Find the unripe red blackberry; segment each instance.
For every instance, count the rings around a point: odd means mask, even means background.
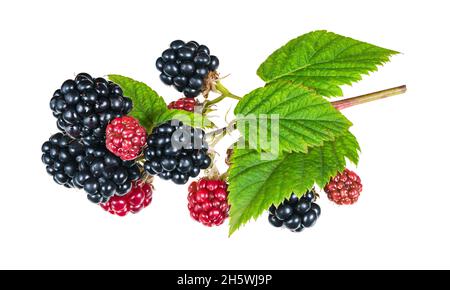
[[[354,172],[346,168],[342,173],[340,173],[331,179],[324,189],[327,194],[329,199],[337,204],[342,205],[350,205],[356,203],[362,191],[362,186],[360,177]]]
[[[151,203],[152,199],[153,186],[150,183],[139,181],[132,182],[132,187],[130,192],[123,196],[114,196],[110,198],[108,202],[100,204],[102,208],[112,214],[120,216],[124,216],[130,212],[134,214],[146,207]]]
[[[193,98],[180,98],[180,99],[171,102],[168,106],[169,109],[175,109],[187,111],[192,112],[194,112],[195,108],[195,107],[197,104],[196,100]]]
[[[188,208],[192,218],[206,226],[216,226],[221,225],[228,216],[229,208],[228,199],[227,182],[220,180],[211,180],[206,178],[202,178],[198,181],[192,182],[189,187],[188,202]]]
[[[146,133],[145,128],[141,126],[137,120],[129,116],[125,116],[116,118],[106,127],[106,148],[114,154],[124,160],[133,160],[139,155],[146,142]]]

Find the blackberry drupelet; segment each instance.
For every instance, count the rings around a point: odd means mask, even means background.
[[[63,185],[69,188],[73,187],[73,178],[78,171],[78,163],[84,156],[84,149],[82,144],[66,135],[62,133],[56,133],[50,137],[49,141],[46,141],[42,146],[42,161],[46,166],[47,171],[53,178],[56,183]]]
[[[285,199],[279,206],[272,205],[269,209],[269,215],[268,219],[271,224],[276,227],[280,227],[284,226],[294,232],[301,232],[305,228],[313,227],[321,213],[320,206],[314,203],[315,197],[315,193],[312,191],[307,191],[300,199],[293,193],[289,199]]]
[[[219,65],[219,60],[215,55],[210,55],[210,51],[208,47],[204,45],[200,45],[194,41],[185,42],[180,40],[175,40],[170,44],[170,48],[165,50],[162,54],[163,55],[156,60],[156,68],[161,72],[160,77],[161,81],[167,85],[173,85],[179,92],[183,92],[186,97],[193,98],[200,94],[204,85],[204,81],[208,74],[213,71],[216,71]]]
[[[190,177],[195,177],[199,175],[201,169],[207,169],[211,163],[211,159],[208,155],[208,145],[204,140],[205,134],[203,130],[185,125],[177,120],[173,120],[165,123],[154,128],[152,132],[148,137],[147,142],[148,147],[145,150],[145,160],[144,167],[147,172],[152,175],[157,175],[166,180],[171,180],[177,184],[185,184]]]
[[[122,89],[117,85],[102,78],[94,78],[85,73],[81,73],[76,76],[74,80],[70,79],[65,81],[62,85],[60,89],[56,90],[50,102],[50,107],[54,115],[57,119],[57,128],[76,139],[80,139],[84,144],[88,145],[103,144],[105,140],[105,129],[108,123],[113,119],[129,113],[132,108],[132,100],[123,96]]]

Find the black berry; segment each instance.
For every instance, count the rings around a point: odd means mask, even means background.
[[[62,133],[57,133],[50,137],[49,141],[44,142],[41,149],[43,154],[41,158],[46,167],[47,172],[51,175],[56,183],[69,187],[74,187],[73,180],[78,168],[78,162],[84,155],[83,145],[77,141],[73,140],[68,136]]]
[[[132,108],[132,103],[131,99],[124,97],[122,89],[117,85],[102,78],[94,78],[85,73],[81,73],[76,76],[74,80],[66,80],[62,85],[60,89],[56,90],[50,102],[50,107],[54,115],[57,119],[57,126],[60,130],[90,146],[105,143],[105,129],[108,123],[113,119],[129,113]]]
[[[132,161],[124,161],[107,150],[105,145],[87,146],[63,133],[57,133],[50,137],[51,138],[42,145],[42,161],[46,166],[46,170],[53,178],[56,183],[63,185],[67,187],[83,188],[87,195],[88,199],[95,203],[106,202],[114,195],[125,195],[131,190],[132,181],[138,180],[141,176],[140,168]]]
[[[291,195],[289,199],[285,199],[279,206],[272,205],[269,209],[269,215],[268,219],[271,224],[276,227],[280,227],[284,226],[294,232],[301,232],[305,228],[313,227],[321,213],[320,206],[313,202],[315,198],[315,194],[313,190],[306,192],[300,199],[294,194]]]
[[[146,160],[144,164],[144,168],[150,175],[157,175],[163,179],[172,181],[177,184],[185,184],[191,177],[199,176],[200,170],[208,168],[211,163],[211,158],[207,155],[208,147],[204,140],[204,131],[200,129],[196,129],[186,125],[179,121],[173,120],[154,128],[152,132],[148,137],[147,142],[148,147],[144,150],[144,156]]]
[[[178,91],[183,92],[186,97],[193,98],[199,95],[203,88],[205,79],[209,72],[216,71],[219,65],[219,60],[215,55],[210,55],[210,51],[208,47],[204,45],[200,45],[194,41],[186,42],[179,40],[175,40],[170,44],[170,48],[165,50],[155,63],[157,69],[161,72],[160,77],[161,81],[167,85],[173,85]]]
[[[104,203],[108,201],[110,197],[115,195],[122,196],[126,194],[131,190],[132,182],[138,180],[141,175],[138,165],[133,161],[123,161],[112,153],[103,145],[95,145],[97,146],[85,147],[84,154],[79,160],[78,170],[74,177],[74,185],[79,188],[83,188],[88,195],[88,199],[95,203]]]

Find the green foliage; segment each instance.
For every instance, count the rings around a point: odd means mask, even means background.
[[[355,163],[358,162],[359,145],[355,137],[348,131],[335,140],[324,142],[324,146],[312,148],[308,153],[284,153],[279,156],[273,156],[267,160],[261,159],[261,152],[248,149],[235,149],[232,159],[232,165],[229,171],[229,201],[231,205],[230,214],[230,235],[240,227],[251,219],[255,219],[273,204],[279,204],[293,192],[300,196],[315,184],[322,187],[338,172],[342,171],[346,165],[346,158]]]
[[[277,82],[255,90],[244,96],[235,109],[234,113],[237,115],[237,122],[243,122],[249,120],[249,117],[254,116],[261,126],[258,126],[257,140],[251,136],[249,130],[245,130],[246,139],[252,144],[259,140],[261,130],[266,130],[267,139],[270,140],[272,129],[278,133],[279,143],[279,149],[283,151],[293,152],[307,152],[309,147],[322,145],[324,141],[329,141],[342,134],[351,126],[351,122],[349,121],[327,101],[312,91],[304,88],[304,87],[287,82]],[[273,120],[265,125],[261,125],[262,117],[277,117],[279,130],[272,128]],[[258,149],[267,149],[268,144],[261,145],[259,141]]]
[[[171,120],[176,119],[183,122],[183,123],[193,127],[200,128],[211,128],[215,125],[203,115],[197,113],[174,109],[170,109],[165,112],[159,116],[155,121],[156,124],[160,124]]]
[[[129,115],[134,117],[139,120],[140,124],[149,130],[154,126],[176,118],[188,125],[196,127],[211,127],[212,123],[207,120],[206,117],[196,113],[179,110],[169,110],[163,98],[157,94],[157,93],[144,83],[131,79],[131,78],[118,75],[108,75],[109,79],[119,85],[124,90],[124,95],[132,99],[133,103],[133,108]]]
[[[336,34],[323,30],[309,33],[298,37],[290,41],[270,55],[260,66],[257,73],[265,82],[272,82],[278,80],[289,80],[315,90],[320,95],[329,97],[334,96],[342,96],[342,91],[339,86],[346,84],[349,85],[354,82],[361,80],[361,76],[377,70],[377,66],[381,65],[388,61],[391,56],[397,54],[398,52],[373,45]]]
[[[132,99],[133,103],[133,108],[130,114],[132,116],[139,120],[140,124],[149,130],[154,125],[156,120],[164,113],[168,110],[164,99],[148,86],[145,83],[134,80],[130,78],[118,75],[108,75],[109,79],[119,85],[123,89],[124,95]]]

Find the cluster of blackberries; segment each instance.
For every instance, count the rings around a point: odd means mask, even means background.
[[[108,201],[111,196],[116,195],[125,195],[131,190],[132,182],[139,179],[141,174],[139,169],[136,163],[132,161],[124,161],[119,158],[108,151],[104,145],[100,145],[88,147],[62,133],[57,133],[50,137],[51,138],[42,145],[42,160],[46,167],[48,173],[53,176],[54,181],[59,184],[69,187],[83,188],[87,193],[88,199],[95,203],[103,203]]]
[[[278,207],[272,205],[269,210],[269,221],[273,226],[278,227],[284,226],[294,232],[301,232],[305,228],[313,227],[321,213],[320,206],[313,202],[315,199],[315,195],[314,191],[307,191],[300,199],[293,193],[289,199],[285,199]]]
[[[199,95],[204,85],[204,80],[211,71],[215,71],[219,65],[219,61],[217,57],[213,55],[210,55],[210,51],[208,47],[204,45],[200,45],[194,41],[185,42],[180,40],[175,40],[170,44],[170,48],[164,51],[161,56],[156,61],[156,67],[161,72],[160,79],[167,85],[173,85],[179,92],[183,92],[186,97],[192,98]]]
[[[70,188],[74,186],[73,182],[73,178],[78,171],[78,164],[84,157],[84,148],[82,144],[61,133],[58,133],[51,136],[48,141],[44,142],[42,146],[42,161],[46,166],[47,171],[53,178],[55,182]]]
[[[90,145],[104,143],[105,137],[105,129],[108,123],[113,119],[121,116],[130,112],[132,108],[132,101],[128,98],[123,96],[122,89],[117,85],[102,78],[94,78],[86,73],[81,73],[76,76],[74,80],[70,79],[65,81],[62,85],[60,89],[56,90],[50,102],[50,107],[54,115],[57,119],[57,125],[60,130],[67,133],[73,138],[82,140],[83,144]]]
[[[157,175],[163,179],[170,180],[177,184],[185,184],[190,177],[195,177],[199,175],[201,169],[207,169],[211,163],[211,158],[207,155],[208,145],[204,140],[205,134],[203,130],[185,125],[177,120],[172,120],[154,128],[147,140],[148,147],[144,151],[146,161],[143,166],[147,172],[152,175]]]

